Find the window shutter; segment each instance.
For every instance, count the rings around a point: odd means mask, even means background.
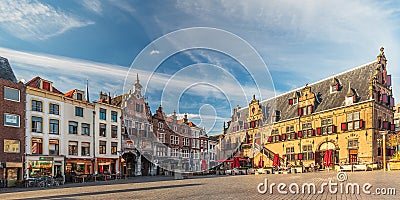
[[[303,160],[303,155],[304,154],[300,153],[298,155],[298,160]]]
[[[391,75],[387,75],[386,81],[386,85],[389,86],[391,86]]]
[[[395,103],[394,102],[394,98],[392,97],[390,97],[390,107],[394,107]]]
[[[303,115],[302,108],[298,108],[298,116],[302,116]]]
[[[353,102],[354,104],[357,100],[357,96],[355,95],[353,95]]]
[[[286,134],[282,134],[282,138],[281,136],[282,141],[285,141],[286,139]]]
[[[293,105],[293,99],[289,99],[289,105]]]
[[[332,128],[332,132],[335,133],[337,132],[337,126],[334,126],[333,124]]]
[[[395,124],[391,124],[390,129],[390,131],[395,131]]]
[[[317,135],[321,135],[321,127],[318,127],[317,130]]]
[[[315,136],[315,130],[313,128],[311,131],[311,135],[314,136]]]
[[[337,82],[335,86],[336,91],[339,91],[339,84]]]
[[[347,131],[347,123],[341,123],[341,130],[343,131]]]
[[[360,119],[359,124],[360,129],[363,129],[364,127],[364,122],[365,121],[361,120]]]
[[[388,103],[388,95],[386,94],[382,94],[382,99],[383,103]]]
[[[272,136],[269,136],[268,138],[268,142],[272,142]]]
[[[297,139],[298,134],[294,133],[294,138],[292,139]]]
[[[298,133],[297,131],[297,137],[302,138],[303,136],[303,131],[299,131]]]

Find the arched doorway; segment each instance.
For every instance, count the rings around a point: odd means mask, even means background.
[[[338,163],[339,159],[339,149],[337,145],[334,141],[325,141],[321,143],[316,150],[314,157],[316,166],[317,165],[320,166],[320,169],[324,168],[324,157],[328,151],[328,150],[332,150],[332,163],[333,165]]]
[[[133,177],[135,174],[136,156],[135,154],[131,152],[127,152],[122,155],[122,158],[126,161],[122,164],[123,166],[123,174],[124,174],[129,177]]]

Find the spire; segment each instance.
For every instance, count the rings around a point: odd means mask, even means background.
[[[354,94],[351,88],[351,85],[349,81],[349,84],[348,91],[346,96],[349,97],[353,96]]]
[[[139,84],[139,77],[137,72],[136,82],[134,83]]]
[[[89,92],[88,79],[86,81],[86,93],[87,97],[86,95],[86,101],[89,102],[90,102],[89,97]]]

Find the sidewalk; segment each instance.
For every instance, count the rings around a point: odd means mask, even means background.
[[[8,193],[21,192],[30,191],[43,190],[47,190],[63,188],[70,188],[77,187],[94,186],[103,185],[122,184],[139,183],[152,182],[156,182],[165,181],[176,180],[174,176],[138,176],[134,177],[129,177],[125,179],[118,179],[103,181],[88,182],[82,183],[67,183],[63,185],[58,186],[44,187],[40,187],[18,188],[14,187],[8,188],[0,188],[0,194]],[[205,175],[203,176],[192,176],[184,178],[185,179],[207,178],[218,177],[218,175]]]

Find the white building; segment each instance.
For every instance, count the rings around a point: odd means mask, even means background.
[[[26,92],[26,144],[25,149],[26,153],[25,160],[25,176],[32,177],[47,175],[51,176],[64,175],[65,159],[64,160],[65,151],[61,147],[66,145],[63,136],[67,129],[62,124],[64,120],[64,95],[53,86],[52,82],[43,79],[39,77],[35,77],[30,81],[26,83],[27,87]]]
[[[112,104],[110,94],[106,95],[101,92],[100,95],[100,100],[94,102],[96,115],[95,118],[95,164],[96,162],[95,172],[100,173],[111,173],[113,174],[121,172],[119,156],[121,153],[121,108],[118,106]]]
[[[63,144],[62,149],[66,151],[62,153],[66,156],[66,172],[73,172],[79,174],[93,174],[94,172],[93,168],[95,160],[93,159],[94,147],[94,134],[93,127],[95,111],[94,110],[94,104],[90,103],[86,100],[84,91],[74,89],[64,94],[64,110],[62,124],[61,126],[66,130],[63,136]]]

